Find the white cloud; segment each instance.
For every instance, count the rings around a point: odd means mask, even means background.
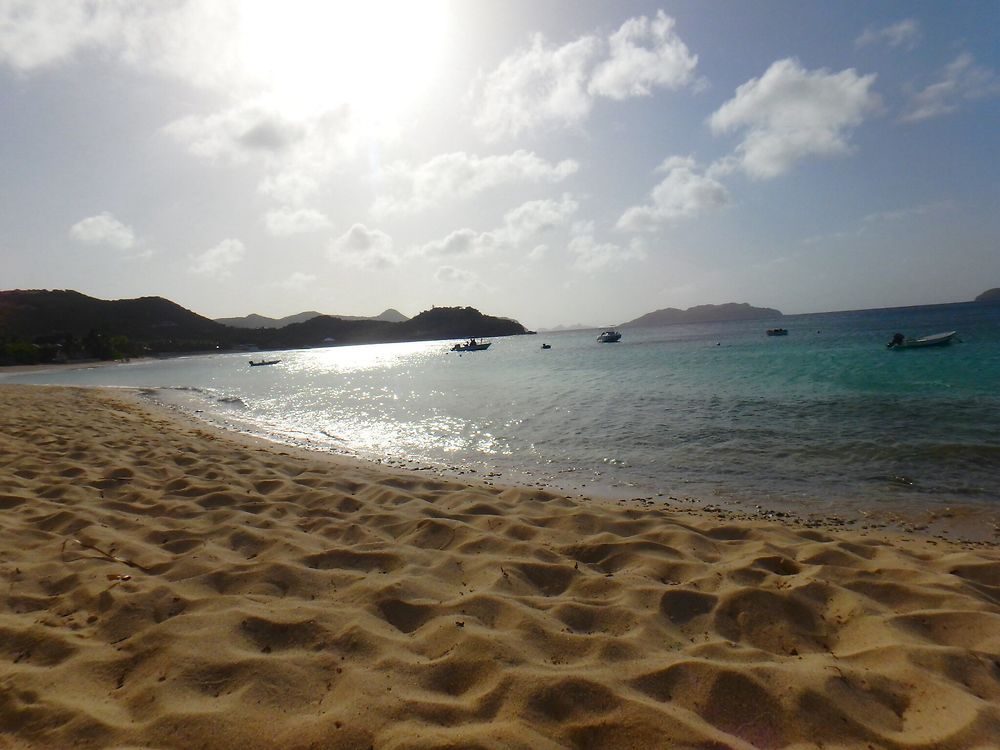
[[[660,9],[652,21],[644,16],[629,19],[609,38],[610,56],[595,69],[588,87],[590,93],[620,100],[631,97],[651,95],[653,87],[676,89],[691,83],[697,60],[674,30],[675,21]]]
[[[258,188],[261,193],[283,204],[299,206],[315,195],[338,168],[357,153],[359,141],[357,129],[349,108],[341,107],[306,117],[291,119],[283,115],[267,100],[245,101],[225,110],[205,115],[189,115],[166,125],[162,130],[197,156],[211,160],[233,164],[253,163],[261,167],[262,175]]]
[[[452,232],[443,239],[428,242],[419,248],[418,254],[430,257],[465,257],[483,254],[493,249],[497,243],[495,235],[489,231],[480,233],[468,228],[464,228]]]
[[[498,232],[502,242],[517,244],[558,227],[565,225],[578,209],[578,204],[569,194],[565,194],[559,200],[547,199],[527,202],[505,214],[503,227]]]
[[[687,156],[674,155],[666,158],[656,167],[655,171],[661,173],[668,174],[674,170],[683,168],[690,169],[696,168],[697,163],[693,157]]]
[[[667,173],[665,177],[651,192],[649,204],[627,208],[617,222],[617,228],[633,231],[655,228],[664,223],[676,220],[692,218],[705,212],[723,207],[729,202],[728,192],[722,184],[707,174],[697,172],[693,159],[686,157],[669,157],[656,171]]]
[[[175,121],[164,127],[165,132],[188,147],[191,153],[205,158],[226,160],[238,163],[246,162],[255,155],[275,154],[288,149],[305,135],[303,127],[258,104],[245,103],[229,109],[203,116],[190,115]]]
[[[482,91],[480,109],[473,123],[487,140],[495,140],[505,135],[514,136],[547,125],[566,126],[583,120],[590,112],[592,101],[586,90],[589,64],[599,51],[600,41],[589,35],[558,48],[548,45],[543,35],[535,34],[528,49],[520,50],[502,61],[495,71],[486,78]]]
[[[539,33],[531,37],[530,45],[505,58],[485,79],[478,96],[478,110],[473,123],[482,136],[490,141],[539,129],[571,127],[583,122],[590,114],[596,96],[618,99],[650,95],[656,87],[675,89],[692,83],[697,60],[674,30],[675,20],[659,10],[653,19],[641,16],[628,19],[606,40],[588,34],[562,46],[553,46]]]
[[[540,244],[532,248],[525,257],[529,262],[536,262],[540,261],[549,254],[550,250],[549,246],[545,244]]]
[[[532,248],[525,256],[529,258],[540,258],[546,247],[533,243],[537,236],[566,224],[578,208],[578,203],[567,194],[558,200],[547,199],[527,202],[504,214],[504,223],[497,229],[481,232],[466,228],[454,231],[441,240],[430,241],[416,250],[416,254],[429,257],[461,257],[480,256],[499,249],[513,250],[532,243]]]
[[[322,213],[316,210],[307,208],[296,208],[284,207],[268,212],[265,216],[265,224],[270,234],[277,236],[284,236],[312,232],[330,227],[329,219]]]
[[[856,46],[861,47],[879,43],[883,43],[892,48],[900,48],[913,49],[920,40],[922,34],[918,23],[915,19],[907,18],[879,29],[867,28],[855,41]]]
[[[288,206],[297,206],[306,202],[320,191],[324,182],[323,177],[318,167],[304,166],[300,169],[290,163],[268,173],[261,181],[258,186],[258,191],[264,195]]]
[[[349,23],[335,23],[346,15],[373,27],[384,22],[384,14],[356,12],[309,0],[290,0],[281,10],[266,2],[175,0],[147,3],[130,0],[0,0],[0,64],[25,72],[64,63],[89,51],[146,74],[159,74],[223,95],[230,104],[218,111],[190,114],[167,125],[163,130],[197,156],[227,163],[251,163],[262,169],[260,192],[284,204],[300,205],[318,192],[345,160],[353,157],[362,138],[372,138],[372,130],[349,105],[359,79],[340,62],[379,55],[379,44],[359,44],[353,55],[339,37],[356,36]],[[405,57],[398,60],[377,60],[381,77],[391,81],[405,79]],[[388,32],[377,40],[387,46],[395,37]],[[402,16],[415,16],[419,11],[399,9]]]
[[[387,166],[381,176],[381,194],[377,197],[372,210],[377,215],[415,212],[460,198],[468,198],[499,185],[520,182],[560,182],[579,170],[577,162],[567,159],[554,164],[529,151],[519,150],[510,154],[481,157],[463,152],[441,154],[420,165],[412,166],[405,162],[396,162]]]
[[[963,100],[971,100],[991,97],[1000,95],[1000,84],[994,71],[975,64],[973,57],[967,53],[962,53],[944,68],[938,80],[912,95],[907,110],[901,119],[907,122],[921,121],[948,114],[957,110]]]
[[[714,179],[727,176],[739,171],[742,166],[742,160],[735,155],[729,154],[714,161],[705,171],[705,175]],[[660,166],[663,170],[665,164]]]
[[[573,236],[568,245],[569,252],[575,257],[574,262],[575,266],[585,271],[592,272],[629,260],[644,260],[647,256],[644,245],[640,240],[634,239],[626,249],[615,243],[601,243],[595,239],[593,222],[578,222],[573,228]]]
[[[301,205],[321,190],[346,162],[356,156],[362,142],[361,133],[349,107],[345,106],[297,121],[296,125],[301,131],[301,137],[290,142],[289,147],[279,153],[266,154],[266,175],[258,187],[261,193],[283,204]]]
[[[26,72],[62,63],[87,50],[99,50],[137,68],[164,73],[196,85],[231,89],[240,83],[239,38],[232,31],[238,26],[239,4],[234,2],[212,2],[133,3],[122,0],[49,0],[45,2],[30,0],[0,0],[0,62]]]
[[[122,250],[126,250],[134,247],[136,243],[136,238],[132,228],[122,223],[107,211],[84,219],[71,226],[68,234],[74,239],[84,244],[107,246]]]
[[[450,266],[441,266],[435,273],[435,278],[437,281],[451,285],[472,286],[480,286],[479,278],[475,273]]]
[[[877,223],[902,221],[936,212],[954,209],[954,204],[950,201],[938,201],[901,209],[871,213],[864,216],[861,221],[863,225],[872,225]]]
[[[785,172],[801,159],[811,156],[829,157],[849,153],[851,149],[847,139],[850,130],[860,124],[867,114],[878,109],[881,100],[871,90],[876,75],[859,76],[852,68],[833,74],[824,69],[807,71],[794,59],[777,60],[759,79],[752,79],[737,88],[735,96],[720,107],[709,119],[712,130],[717,133],[745,131],[744,139],[737,148],[743,170],[754,179],[772,178]]]
[[[192,256],[193,263],[191,270],[196,273],[204,275],[221,277],[230,275],[232,268],[245,258],[245,246],[239,239],[227,238],[214,247],[200,254]]]
[[[144,73],[154,72],[208,89],[236,102],[265,91],[280,100],[282,112],[317,113],[350,102],[372,110],[372,92],[376,92],[378,115],[399,116],[403,107],[396,107],[427,83],[441,57],[448,20],[442,0],[415,3],[402,0],[369,0],[365,4],[287,0],[279,4],[265,0],[171,0],[144,2],[137,0],[0,0],[0,62],[23,72],[64,63],[89,52],[99,53],[101,59],[125,64]]]
[[[393,251],[393,242],[389,235],[377,229],[371,229],[357,222],[346,232],[331,242],[327,255],[331,261],[361,268],[384,269],[396,264],[397,259]]]
[[[30,0],[0,2],[0,61],[22,71],[32,70],[58,62],[74,54],[81,49],[106,43],[116,36],[120,21],[117,11],[105,5],[86,4],[82,2],[34,2]]]

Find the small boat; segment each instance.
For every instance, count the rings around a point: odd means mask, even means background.
[[[620,332],[611,330],[606,330],[599,335],[596,340],[602,343],[612,343],[617,342],[622,338],[622,334]]]
[[[773,328],[771,329],[767,329],[766,334],[768,336],[788,336],[788,330],[783,328]]]
[[[262,360],[259,362],[255,362],[250,359],[249,363],[251,367],[265,366],[278,364],[282,360]]]
[[[891,341],[887,344],[887,348],[894,349],[918,348],[945,345],[950,343],[955,337],[957,333],[955,330],[914,339],[905,338],[902,333],[896,333]]]
[[[483,351],[488,349],[492,342],[478,342],[473,338],[463,343],[456,343],[451,349],[451,351],[456,352]]]
[[[551,345],[546,343],[544,343],[541,345],[541,349],[546,350],[551,349]]]

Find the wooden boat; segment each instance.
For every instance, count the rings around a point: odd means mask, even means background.
[[[924,347],[939,346],[949,344],[955,337],[957,333],[955,330],[914,339],[905,338],[902,334],[898,333],[894,335],[892,340],[887,344],[887,348],[894,349],[922,348]]]
[[[474,339],[470,339],[469,341],[462,343],[457,343],[452,347],[451,351],[456,352],[483,351],[486,350],[490,347],[492,342],[478,342]]]
[[[767,329],[766,334],[768,336],[784,336],[788,335],[788,330],[783,328],[774,328],[770,329]]]
[[[611,330],[605,330],[597,337],[597,341],[603,343],[612,343],[617,342],[622,338],[622,334],[620,332]]]
[[[262,360],[259,362],[255,362],[251,360],[249,363],[251,367],[254,367],[272,365],[278,364],[282,360]]]

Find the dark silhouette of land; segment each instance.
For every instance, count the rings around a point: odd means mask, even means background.
[[[673,308],[666,308],[649,313],[627,322],[620,324],[618,328],[647,327],[680,324],[742,320],[754,320],[780,318],[784,315],[777,309],[754,307],[746,303],[727,303],[718,305],[700,305],[684,310]]]
[[[351,320],[322,315],[278,328],[236,328],[208,319],[159,296],[120,300],[99,300],[71,290],[0,290],[0,364],[29,364],[90,358],[113,359],[146,355],[220,350],[302,348],[320,346],[516,335],[529,333],[518,321],[485,315],[471,307],[437,307],[401,322],[371,319]]]
[[[218,320],[208,319],[162,297],[102,301],[71,290],[0,290],[0,365],[62,362],[80,359],[114,359],[139,356],[226,350],[259,350],[514,335],[533,333],[514,320],[486,315],[471,307],[435,307],[409,319],[391,308],[374,318],[322,315],[312,310],[279,319],[256,315]],[[728,303],[717,305],[700,305],[684,310],[666,307],[613,327],[628,328],[725,321],[778,319],[784,317],[778,309],[754,307],[746,303]],[[981,293],[974,302],[1000,304],[1000,287]],[[240,327],[223,322],[239,321]]]
[[[215,322],[225,325],[238,328],[280,328],[295,323],[301,323],[325,314],[315,311],[305,311],[300,313],[279,318],[273,318],[253,313],[243,317],[216,318]],[[361,320],[377,320],[391,322],[404,322],[409,319],[397,310],[390,308],[375,316],[354,316],[334,314],[328,316],[346,320],[354,321]]]

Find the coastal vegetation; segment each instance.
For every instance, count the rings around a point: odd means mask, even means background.
[[[121,359],[135,356],[206,351],[271,349],[526,334],[527,330],[518,321],[486,315],[471,307],[438,307],[401,322],[371,319],[346,319],[324,315],[278,328],[236,328],[213,321],[160,297],[104,301],[70,290],[0,290],[0,365],[64,362],[82,359]]]

